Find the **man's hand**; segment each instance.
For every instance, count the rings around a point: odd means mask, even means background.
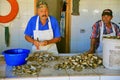
[[[41,44],[41,46],[47,46],[48,45],[48,41],[46,40],[42,42],[40,42]]]
[[[39,46],[42,44],[38,41],[36,40],[35,39],[33,44],[36,46],[37,50],[39,50]]]
[[[39,50],[39,46],[44,46],[48,45],[48,41],[47,40],[45,41],[40,42],[40,41],[35,40],[34,43],[35,47],[36,45],[37,50]]]
[[[89,54],[93,54],[96,53],[92,50],[90,50],[85,53]]]

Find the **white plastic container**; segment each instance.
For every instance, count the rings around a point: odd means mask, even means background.
[[[120,70],[120,39],[109,39],[103,38],[103,64],[106,68]]]

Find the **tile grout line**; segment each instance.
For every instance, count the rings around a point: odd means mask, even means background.
[[[96,73],[93,69],[92,71],[99,77],[99,80],[101,80],[101,78],[100,74]]]
[[[65,68],[66,75],[67,74],[68,75],[68,79],[70,80],[70,75]]]

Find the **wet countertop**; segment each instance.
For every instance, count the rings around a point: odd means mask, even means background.
[[[0,80],[120,80],[120,70],[113,70],[105,68],[104,67],[104,66],[97,67],[96,69],[83,69],[83,70],[79,72],[71,70],[55,70],[51,68],[41,70],[40,74],[38,75],[14,75],[12,71],[13,67],[11,66],[6,65],[4,61],[3,56],[0,56]],[[71,55],[70,53],[69,55]]]

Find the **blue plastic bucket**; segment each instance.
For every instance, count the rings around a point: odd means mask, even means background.
[[[28,56],[30,52],[30,50],[26,49],[9,49],[11,50],[6,50],[1,53],[3,54],[7,65],[12,66],[17,66],[22,65],[26,63],[26,59]]]

